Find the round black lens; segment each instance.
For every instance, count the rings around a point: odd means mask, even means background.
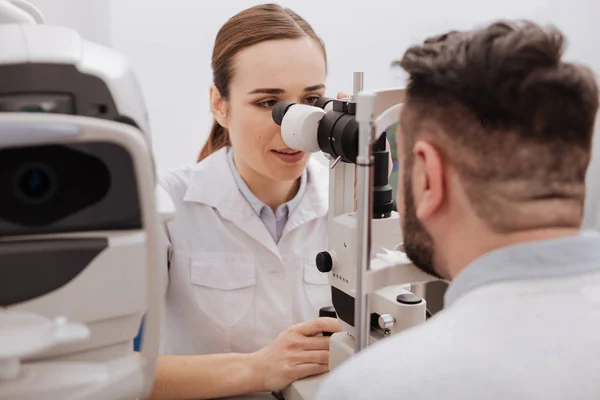
[[[17,194],[20,199],[28,203],[35,204],[40,204],[50,200],[56,189],[56,181],[54,172],[50,167],[40,164],[34,164],[22,167],[17,175]]]

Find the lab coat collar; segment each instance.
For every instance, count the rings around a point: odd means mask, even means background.
[[[279,257],[281,257],[276,244],[261,219],[254,211],[237,186],[227,159],[227,148],[223,148],[212,154],[201,162],[194,166],[188,188],[184,196],[183,201],[205,204],[216,209],[223,218],[230,221],[246,233]],[[314,219],[326,215],[328,204],[328,169],[312,157],[308,164],[308,179],[306,191],[300,203],[289,216],[281,238],[300,226]]]
[[[311,156],[307,165],[308,175],[307,187],[303,197],[299,205],[290,214],[282,235],[282,239],[288,234],[300,226],[312,220],[326,216],[328,210],[329,180],[329,169]]]

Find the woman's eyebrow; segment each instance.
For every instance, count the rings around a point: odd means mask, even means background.
[[[257,93],[266,94],[281,94],[285,93],[285,90],[278,88],[258,88],[249,92],[248,94],[259,94]],[[317,84],[304,88],[304,92],[315,91],[324,88],[325,88],[325,84]]]

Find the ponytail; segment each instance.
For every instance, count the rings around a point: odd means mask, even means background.
[[[223,127],[215,121],[214,121],[208,138],[204,146],[200,152],[197,161],[198,163],[213,153],[221,149],[222,148],[230,145],[229,135],[227,129]]]

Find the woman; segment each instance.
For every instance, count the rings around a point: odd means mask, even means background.
[[[328,277],[317,270],[314,256],[327,248],[326,217],[328,202],[328,170],[305,153],[293,151],[283,143],[279,128],[271,119],[272,108],[277,101],[284,100],[313,104],[325,93],[326,57],[324,45],[307,22],[291,11],[275,5],[260,5],[246,10],[231,18],[219,31],[215,43],[212,62],[214,83],[210,90],[211,111],[215,122],[196,166],[165,172],[159,182],[172,197],[178,212],[166,229],[171,249],[162,347],[153,394],[153,398],[212,398],[283,389],[295,380],[328,371],[329,338],[320,333],[340,331],[336,319],[318,318],[319,308],[331,305]]]

